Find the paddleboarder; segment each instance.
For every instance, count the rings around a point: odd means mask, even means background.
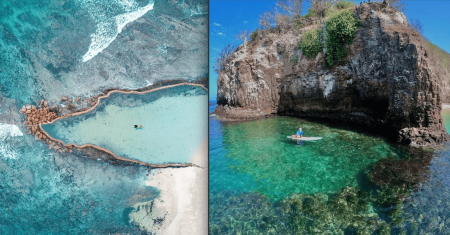
[[[297,131],[296,134],[298,139],[299,138],[303,137],[303,132],[301,126]],[[301,140],[297,140],[297,145],[302,145],[304,142]]]

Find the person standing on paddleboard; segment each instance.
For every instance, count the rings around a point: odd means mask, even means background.
[[[303,137],[303,132],[301,127],[300,127],[296,134],[297,136],[297,138],[299,138]],[[297,140],[297,144],[299,145],[303,144],[303,141],[299,140]]]

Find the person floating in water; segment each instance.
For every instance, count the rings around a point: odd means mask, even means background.
[[[301,126],[298,131],[297,129],[296,136],[297,134],[297,138],[299,138],[303,137],[303,132]],[[297,145],[302,145],[304,142],[303,141],[298,139],[297,141]]]
[[[134,125],[134,128],[137,129],[142,129],[142,125]]]

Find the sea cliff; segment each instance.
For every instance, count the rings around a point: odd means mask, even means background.
[[[415,146],[441,146],[449,137],[444,127],[441,111],[442,102],[450,102],[449,90],[450,68],[448,64],[449,55],[437,48],[422,37],[420,33],[410,27],[404,14],[389,6],[381,3],[364,3],[350,9],[354,17],[360,22],[351,45],[345,45],[345,56],[331,66],[327,61],[327,50],[323,32],[323,51],[309,59],[299,47],[300,41],[307,31],[317,29],[323,29],[327,26],[323,19],[312,17],[299,19],[295,22],[264,30],[258,30],[246,44],[238,47],[228,59],[218,78],[217,108],[215,112],[221,119],[242,120],[255,119],[275,114],[324,120],[346,126],[361,128],[381,134],[398,143]]]

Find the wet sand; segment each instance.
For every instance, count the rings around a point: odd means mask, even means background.
[[[208,233],[208,160],[207,156],[208,148],[208,141],[206,138],[197,150],[192,156],[192,162],[201,166],[202,168],[193,167],[181,168],[169,168],[152,170],[145,182],[146,185],[156,187],[160,190],[160,197],[151,202],[141,203],[134,206],[142,208],[146,206],[152,205],[151,210],[136,210],[130,214],[131,221],[141,226],[141,228],[156,234],[170,234],[203,235]],[[158,218],[164,218],[164,220],[160,225],[153,222]]]

